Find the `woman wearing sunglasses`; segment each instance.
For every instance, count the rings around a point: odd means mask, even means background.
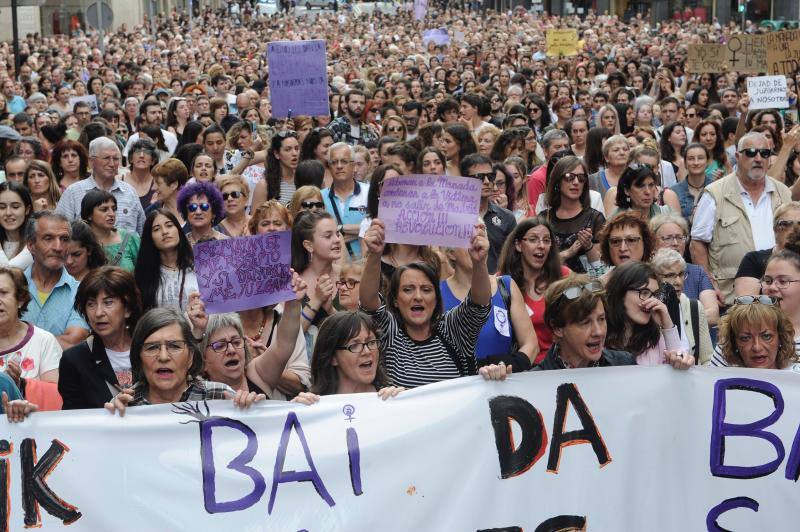
[[[605,344],[609,326],[606,319],[607,305],[600,283],[585,275],[571,275],[550,285],[545,295],[545,319],[548,327],[553,333],[553,342],[543,359],[533,370],[547,370],[632,365],[636,364],[635,358],[628,351],[608,349]]]
[[[211,240],[219,240],[228,238],[227,236],[214,229],[214,225],[225,215],[224,205],[221,193],[214,184],[207,182],[198,182],[186,185],[178,194],[178,207],[188,226],[187,236],[192,246],[202,241]]]
[[[292,218],[296,218],[302,211],[320,210],[324,210],[325,207],[320,189],[314,186],[306,185],[297,189],[293,195],[291,200],[288,205],[288,210]]]
[[[584,273],[600,267],[600,251],[597,236],[606,221],[604,215],[591,207],[590,192],[587,182],[588,172],[586,166],[577,156],[567,156],[560,159],[553,169],[547,184],[547,202],[550,207],[539,215],[547,220],[553,228],[556,244],[560,253],[562,262],[574,272]]]
[[[217,181],[225,207],[225,216],[214,229],[229,237],[234,238],[249,235],[249,217],[246,211],[249,195],[249,189],[246,182],[242,176],[226,174]]]
[[[782,309],[775,298],[767,295],[758,296],[739,296],[734,299],[734,304],[720,322],[718,351],[709,364],[713,366],[734,366],[758,369],[785,369],[800,372],[798,361],[798,346],[795,336],[795,329],[790,318]]]
[[[609,333],[606,344],[613,349],[625,349],[634,355],[638,365],[648,365],[669,364],[678,369],[685,369],[694,364],[695,360],[681,341],[677,328],[673,323],[666,305],[662,300],[664,296],[655,271],[649,264],[631,261],[613,270],[606,285],[607,291],[608,312],[607,319]]]

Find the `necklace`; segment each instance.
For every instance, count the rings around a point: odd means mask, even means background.
[[[227,219],[226,219],[221,222],[226,228],[232,237],[240,237],[244,235],[246,228],[246,218],[239,228]]]

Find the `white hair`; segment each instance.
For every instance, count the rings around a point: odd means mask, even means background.
[[[353,152],[352,147],[348,144],[344,142],[336,142],[329,147],[328,152],[328,162],[330,163],[333,152],[347,147],[351,159],[353,156]]]
[[[683,257],[676,250],[669,248],[661,248],[656,253],[651,261],[651,264],[656,273],[660,275],[667,269],[676,264],[679,264],[684,270],[686,267],[686,263]]]
[[[737,150],[742,150],[745,143],[746,142],[752,139],[756,139],[768,144],[768,139],[763,133],[759,132],[748,132],[739,139],[737,146]]]
[[[95,157],[100,151],[113,149],[119,152],[119,148],[114,141],[107,137],[103,136],[104,137],[99,137],[91,141],[89,145],[89,157]]]

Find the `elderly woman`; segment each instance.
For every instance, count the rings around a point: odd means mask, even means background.
[[[121,388],[128,388],[133,384],[129,352],[131,348],[131,332],[141,315],[142,310],[140,296],[133,275],[117,267],[105,266],[90,271],[79,286],[75,300],[75,306],[88,323],[92,334],[87,340],[65,351],[59,365],[60,378],[58,387],[64,403],[62,409],[102,408]]]
[[[713,354],[713,348],[706,313],[702,304],[695,299],[690,298],[684,293],[683,288],[688,275],[687,264],[680,253],[670,248],[661,248],[656,253],[651,263],[661,283],[669,283],[674,288],[679,300],[678,312],[679,316],[678,324],[682,342],[690,347],[690,351],[700,364],[704,364],[710,360]]]
[[[306,285],[297,274],[293,272],[292,285],[296,298],[285,303],[281,317],[270,337],[275,339],[267,345],[258,338],[254,340],[245,336],[242,322],[237,314],[231,313],[206,316],[201,302],[197,299],[190,315],[196,330],[204,330],[203,338],[200,348],[204,361],[205,373],[209,380],[223,383],[238,391],[255,392],[271,399],[285,399],[285,395],[279,393],[277,388],[299,337],[301,302],[305,295]]]
[[[187,234],[190,244],[193,246],[199,242],[207,240],[219,240],[229,238],[213,228],[225,214],[222,195],[214,184],[206,182],[200,182],[185,186],[178,194],[178,207],[183,217],[187,221],[188,229]]]
[[[260,234],[277,231],[291,230],[292,226],[293,218],[285,206],[276,200],[269,200],[253,210],[249,222],[249,230],[252,235]]]
[[[265,399],[265,395],[243,390],[236,392],[228,385],[202,379],[203,358],[192,332],[191,326],[182,313],[174,309],[157,308],[149,310],[138,322],[133,333],[130,352],[131,369],[134,383],[132,387],[122,391],[104,405],[110,413],[124,416],[127,407],[133,406],[207,400],[232,399],[236,406],[246,408],[255,402]]]
[[[301,212],[315,210],[324,210],[325,206],[323,200],[322,194],[319,188],[310,185],[306,185],[297,189],[287,207],[292,219],[297,218]]]
[[[682,284],[682,290],[690,300],[695,299],[701,301],[710,325],[715,327],[719,318],[719,307],[716,292],[704,269],[694,264],[686,264],[686,275]],[[656,249],[671,248],[684,257],[689,234],[688,225],[685,219],[673,213],[666,213],[650,219],[649,226],[655,237]],[[800,220],[800,210],[798,216]]]
[[[612,187],[616,186],[627,167],[630,151],[630,147],[625,137],[617,134],[610,137],[602,144],[602,155],[604,163],[604,167],[597,172],[589,176],[589,185],[591,189],[596,191],[603,195]]]
[[[501,133],[501,130],[492,124],[486,124],[479,127],[475,132],[474,136],[476,140],[478,151],[479,153],[487,158],[491,156],[493,146],[497,140]]]
[[[629,352],[611,350],[604,347],[608,328],[606,320],[606,304],[601,285],[586,275],[571,275],[566,278],[552,283],[545,294],[545,320],[549,329],[553,331],[553,342],[540,364],[532,369],[537,370],[547,370],[630,365],[635,365],[635,358]]]
[[[608,220],[599,235],[599,241],[602,262],[609,266],[616,267],[630,261],[640,261],[645,262],[649,261],[655,250],[654,238],[647,224],[639,215],[632,212],[627,211],[619,214]]]
[[[25,313],[31,297],[27,279],[21,270],[0,265],[0,311],[0,350],[0,370],[6,373],[23,390],[26,379],[57,383],[59,379],[59,360],[62,354],[62,348],[52,333],[21,320],[21,316]]]
[[[214,229],[227,236],[232,238],[250,235],[248,225],[249,221],[249,217],[246,211],[249,195],[249,187],[242,176],[236,175],[226,174],[216,181],[221,193],[225,206],[225,216]]]
[[[784,369],[800,372],[800,366],[794,341],[795,331],[789,318],[777,304],[777,299],[767,295],[737,296],[731,309],[721,318],[718,351],[709,363],[713,366],[734,366],[758,369]]]

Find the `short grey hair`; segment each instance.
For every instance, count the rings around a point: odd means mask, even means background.
[[[552,144],[561,139],[565,138],[569,138],[567,133],[563,130],[559,129],[551,129],[545,133],[542,139],[541,143],[544,149],[549,149]]]
[[[686,263],[683,257],[676,250],[669,248],[661,248],[656,253],[651,261],[651,265],[658,275],[662,275],[665,270],[677,264],[680,264],[681,268],[686,269]]]
[[[214,314],[210,315],[208,321],[203,338],[199,345],[201,353],[205,353],[206,349],[210,346],[210,339],[215,333],[221,329],[228,327],[234,328],[240,336],[244,339],[245,337],[243,325],[239,316],[237,313],[228,313]],[[250,362],[251,357],[245,341],[245,365]]]
[[[353,152],[352,147],[348,144],[344,142],[336,142],[329,147],[328,152],[328,162],[330,163],[333,152],[342,149],[347,148],[348,151],[351,158],[353,157]]]
[[[34,213],[29,219],[24,228],[24,238],[27,243],[34,243],[36,240],[39,222],[43,219],[48,219],[63,222],[67,227],[71,239],[72,233],[70,220],[62,214],[54,211],[49,211],[45,210]]]
[[[635,113],[638,113],[639,109],[646,105],[652,108],[655,103],[655,101],[652,97],[645,95],[636,98],[634,102],[634,109]]]
[[[618,144],[622,144],[629,145],[626,137],[620,134],[615,134],[610,137],[603,142],[602,147],[602,154],[604,158],[606,158],[612,146]]]
[[[112,140],[107,137],[103,136],[95,139],[90,142],[89,147],[89,157],[96,157],[99,152],[105,150],[114,149],[119,153],[119,148],[117,144]]]
[[[759,132],[753,132],[751,131],[742,136],[739,140],[737,144],[737,151],[742,150],[745,143],[750,140],[759,140],[765,143],[768,143],[768,139],[763,133]]]
[[[655,235],[663,225],[672,223],[680,227],[685,237],[689,232],[688,222],[681,216],[671,212],[660,214],[650,219],[649,224],[650,229]]]
[[[130,352],[131,369],[134,381],[147,389],[148,385],[143,374],[143,364],[141,358],[142,347],[147,338],[157,331],[173,324],[177,324],[181,331],[182,340],[186,343],[192,362],[188,371],[188,376],[193,379],[199,376],[202,370],[203,360],[193,336],[190,323],[179,310],[172,308],[163,308],[157,307],[146,312],[138,321],[133,331]]]

